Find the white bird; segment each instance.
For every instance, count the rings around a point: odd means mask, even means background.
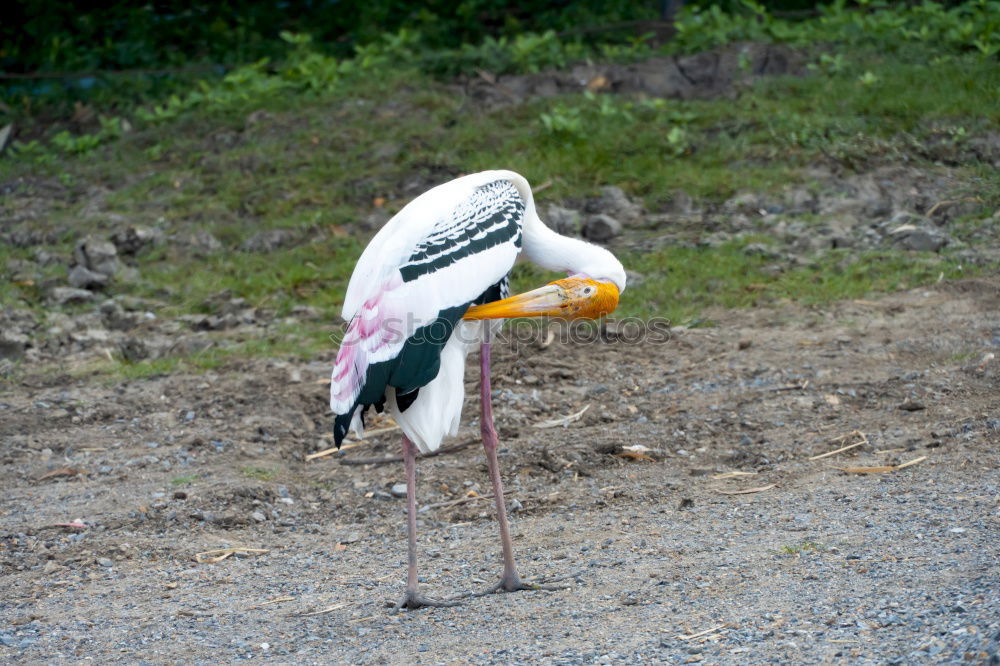
[[[363,435],[363,416],[368,407],[386,408],[402,429],[408,505],[408,579],[402,608],[449,605],[457,602],[428,599],[418,593],[416,550],[415,454],[436,451],[445,436],[457,434],[464,397],[465,356],[478,344],[481,351],[481,431],[497,508],[504,565],[501,580],[490,592],[541,588],[521,582],[514,561],[497,458],[497,435],[493,425],[490,383],[490,343],[499,323],[484,320],[527,316],[598,317],[614,310],[627,281],[623,266],[607,249],[551,231],[538,217],[528,181],[512,171],[487,171],[462,177],[431,189],[410,202],[375,235],[359,259],[347,289],[342,314],[349,325],[335,361],[331,384],[331,409],[335,413],[334,436],[338,448],[350,428]],[[522,295],[507,298],[509,272],[520,253],[546,269],[568,272],[571,276]]]

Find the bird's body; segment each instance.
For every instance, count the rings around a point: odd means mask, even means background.
[[[438,449],[444,437],[458,431],[464,397],[464,373],[467,354],[479,345],[483,355],[483,434],[495,489],[499,483],[495,452],[496,439],[489,403],[489,341],[497,324],[493,319],[514,316],[552,315],[570,317],[598,315],[613,310],[625,282],[624,269],[608,250],[552,232],[538,218],[529,184],[523,177],[511,171],[487,171],[459,178],[429,190],[409,203],[378,232],[360,257],[348,287],[342,313],[349,324],[331,375],[331,407],[336,416],[333,434],[338,447],[351,427],[361,434],[365,409],[387,409],[403,430],[407,465],[411,520],[411,582],[408,586],[408,604],[415,607],[416,592],[412,461],[413,447],[425,453]],[[507,298],[508,273],[521,253],[543,267],[577,274],[519,297]],[[517,579],[512,563],[501,492],[496,494],[504,541],[505,579]]]
[[[569,251],[610,254],[580,240],[559,236],[543,225],[537,216],[530,188],[524,178],[510,171],[488,171],[460,178],[429,190],[409,203],[378,232],[362,254],[349,284],[342,314],[350,324],[337,359],[331,381],[331,410],[338,415],[335,437],[338,445],[351,427],[360,433],[365,405],[384,406],[423,454],[437,449],[445,436],[457,432],[463,400],[465,356],[483,341],[492,322],[461,320],[470,305],[506,298],[508,275],[522,249],[529,258],[550,269],[570,270]],[[568,245],[562,253],[552,247],[553,241]]]

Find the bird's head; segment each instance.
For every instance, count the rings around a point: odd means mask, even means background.
[[[538,289],[490,303],[470,307],[463,318],[470,320],[549,316],[563,319],[598,318],[614,311],[618,304],[620,289],[614,281],[597,279],[577,275],[554,281]]]

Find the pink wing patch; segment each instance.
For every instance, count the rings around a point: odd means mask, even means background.
[[[387,360],[395,355],[403,342],[403,322],[392,306],[398,301],[393,293],[404,283],[399,271],[395,271],[362,305],[351,321],[336,358],[331,379],[331,410],[337,414],[346,414],[352,409],[364,385],[368,368],[371,363]]]

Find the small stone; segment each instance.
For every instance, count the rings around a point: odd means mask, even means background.
[[[69,287],[56,287],[51,290],[49,297],[51,301],[59,305],[68,305],[84,303],[94,299],[94,294],[88,290]]]
[[[722,207],[723,211],[728,213],[739,212],[755,212],[761,208],[761,204],[759,196],[752,192],[740,192],[725,202]]]
[[[96,562],[100,567],[110,568],[114,566],[113,562],[108,558],[104,557],[96,558]]]
[[[57,257],[49,252],[42,248],[36,248],[34,252],[34,260],[40,265],[44,266],[53,264],[59,261]]]
[[[268,253],[289,245],[295,240],[295,235],[291,230],[285,229],[272,229],[259,232],[255,234],[243,242],[240,249],[245,252],[264,253]]]
[[[675,190],[672,194],[669,204],[669,211],[676,215],[688,216],[692,214],[695,208],[693,199],[685,190]]]
[[[88,237],[78,242],[74,250],[74,257],[77,264],[109,278],[114,276],[120,268],[120,263],[117,256],[117,249],[114,244],[109,241],[92,237]]]
[[[777,252],[768,246],[762,243],[752,243],[745,246],[742,251],[744,255],[762,257],[769,260],[781,259],[781,253]]]
[[[125,255],[135,255],[145,247],[157,244],[162,241],[162,233],[157,230],[151,228],[140,226],[130,226],[116,232],[111,236],[111,240],[120,254]]]
[[[390,491],[393,496],[399,498],[405,498],[407,495],[407,487],[406,483],[396,483],[391,487]]]
[[[68,277],[69,284],[73,287],[81,289],[100,289],[107,285],[109,278],[107,275],[93,271],[81,265],[76,265],[69,270]]]
[[[138,319],[136,315],[131,313],[127,313],[117,301],[112,299],[109,299],[102,302],[98,309],[107,327],[112,329],[125,331],[135,327],[138,323]]]
[[[195,256],[203,256],[221,250],[223,246],[221,242],[209,232],[203,231],[199,231],[187,236],[173,237],[175,242],[190,249]]]
[[[547,215],[546,222],[550,228],[563,235],[576,236],[580,235],[581,231],[581,215],[579,211],[558,206],[554,204],[549,204],[547,211]]]
[[[512,514],[520,511],[523,509],[523,505],[521,503],[518,499],[515,498],[510,501],[509,506],[509,510]]]
[[[377,208],[361,220],[360,225],[365,229],[369,231],[375,231],[382,228],[391,217],[390,213],[383,208]]]
[[[950,238],[937,229],[915,227],[911,225],[903,225],[891,232],[894,242],[904,249],[916,251],[923,251],[936,252],[950,243]]]
[[[257,522],[263,522],[267,520],[267,519],[264,513],[258,510],[251,513],[250,515],[251,519]]]
[[[627,285],[631,287],[637,287],[645,282],[645,276],[641,273],[634,271],[626,269],[626,277]]]
[[[291,313],[292,316],[300,319],[317,319],[321,316],[319,310],[313,306],[305,305],[297,305],[292,308]]]
[[[640,205],[630,200],[621,188],[614,186],[606,186],[601,188],[600,197],[587,208],[596,213],[610,215],[627,224],[633,223],[639,220],[642,216],[643,211]]]
[[[140,340],[136,338],[131,337],[123,339],[119,344],[119,351],[125,361],[133,363],[148,358],[150,354],[146,345]]]
[[[905,411],[920,411],[926,409],[925,405],[918,401],[912,399],[908,399],[898,406],[898,409]]]
[[[0,359],[16,359],[22,357],[30,342],[30,338],[24,334],[14,331],[8,330],[6,331],[0,331]]]
[[[622,229],[622,225],[617,219],[605,214],[597,214],[587,218],[583,228],[583,236],[589,240],[597,242],[605,242],[615,237],[621,233]]]
[[[188,496],[186,492],[182,490],[178,490],[173,493],[173,499],[180,500],[186,500]]]

